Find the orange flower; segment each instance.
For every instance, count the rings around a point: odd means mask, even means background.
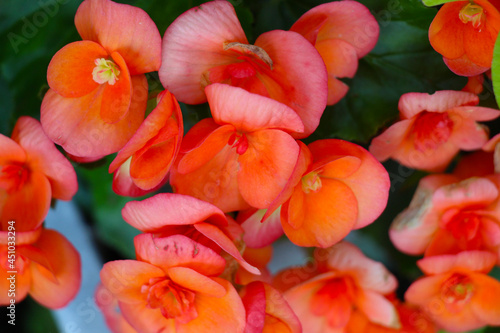
[[[19,232],[16,225],[16,236],[15,259],[10,258],[9,250],[8,233],[8,228],[0,230],[0,289],[3,291],[0,296],[0,306],[10,305],[9,289],[14,289],[16,303],[24,299],[29,292],[31,297],[44,306],[54,309],[63,307],[76,296],[80,286],[81,278],[81,269],[80,256],[76,250],[66,238],[56,231],[39,227],[31,231]],[[11,283],[15,283],[15,288],[11,288]],[[9,280],[12,276],[14,276],[14,280]],[[14,271],[18,273],[9,273]]]
[[[61,145],[69,154],[89,160],[94,160],[117,151],[122,148],[135,132],[144,118],[148,93],[148,86],[144,73],[158,70],[160,65],[161,37],[154,23],[144,11],[138,8],[105,0],[86,0],[79,7],[75,17],[75,24],[83,41],[73,42],[64,47],[56,53],[49,64],[47,78],[50,89],[45,96],[41,108],[41,122],[45,132],[55,143]]]
[[[266,283],[258,281],[246,285],[239,293],[245,306],[247,321],[245,333],[260,333],[265,332],[288,333],[298,333],[302,332],[301,323],[281,294],[281,293]]]
[[[145,120],[134,135],[116,157],[110,165],[109,172],[114,172],[113,189],[117,194],[129,196],[140,196],[153,191],[161,186],[168,180],[167,175],[173,162],[179,151],[183,133],[183,122],[180,107],[175,98],[170,92],[164,91],[158,95],[158,105]]]
[[[300,246],[306,246],[329,247],[342,239],[353,229],[361,228],[371,223],[381,214],[387,203],[390,184],[388,173],[384,168],[373,156],[360,146],[346,141],[331,139],[316,141],[307,146],[300,142],[301,150],[294,172],[285,188],[269,208],[264,219],[282,204],[281,211],[281,222],[284,232],[292,242]]]
[[[479,125],[476,121],[487,121],[492,120],[500,116],[500,111],[489,108],[475,106],[479,103],[479,98],[475,95],[470,93],[457,91],[438,91],[431,95],[424,93],[409,93],[402,95],[399,102],[400,120],[394,124],[381,134],[372,140],[369,150],[378,160],[383,161],[391,157],[407,167],[435,172],[443,171],[460,149],[467,150],[473,150],[481,148],[488,139],[488,131],[486,127]]]
[[[118,301],[111,292],[107,289],[100,283],[96,288],[95,297],[95,302],[101,311],[108,327],[113,333],[138,333],[125,319],[119,310]]]
[[[342,242],[326,250],[316,251],[316,260],[320,259],[325,263],[318,263],[319,269],[319,274],[306,281],[292,287],[283,293],[285,298],[298,317],[308,333],[325,332],[343,332],[351,318],[352,312],[356,309],[364,314],[370,321],[387,327],[396,328],[400,327],[397,311],[392,303],[383,296],[394,291],[397,285],[397,281],[382,264],[369,259],[363,255],[359,249],[350,243]],[[302,277],[302,272],[295,270],[288,279],[297,278],[299,281]],[[309,266],[303,269],[307,276]]]
[[[289,132],[303,131],[303,125],[296,113],[285,105],[266,97],[251,93],[241,88],[215,83],[205,88],[213,118],[202,120],[186,134],[178,161],[171,171],[170,182],[175,191],[182,194],[190,195],[213,204],[226,212],[245,209],[251,206],[259,208],[267,208],[285,186],[295,166],[300,148]]]
[[[149,235],[138,235],[147,237],[136,238],[136,247],[138,260],[121,260],[106,263],[101,272],[101,279],[104,286],[117,298],[121,313],[130,325],[139,332],[208,332],[243,332],[245,325],[245,310],[241,300],[233,286],[226,280],[216,277],[223,272],[225,264],[224,259],[208,248],[182,235],[175,235],[167,237],[153,237]]]
[[[328,105],[333,105],[346,95],[349,87],[337,78],[353,78],[358,68],[358,60],[366,55],[374,48],[379,36],[379,26],[374,17],[365,6],[355,1],[336,1],[316,6],[301,16],[290,29],[303,35],[318,51],[326,65],[328,76]]]
[[[425,253],[425,257],[443,254],[453,254],[469,250],[480,250],[500,254],[500,175],[495,174],[491,176],[482,178],[475,177],[461,181],[455,175],[431,175],[422,179],[409,208],[401,213],[394,221],[389,232],[390,237],[394,245],[403,252],[415,255]]]
[[[453,255],[445,255],[426,258],[420,260],[416,263],[426,275],[412,284],[405,294],[406,301],[420,306],[435,322],[440,327],[451,332],[462,332],[476,329],[486,325],[500,326],[500,282],[487,275],[494,265],[496,260],[495,255],[487,252],[475,251],[468,251]]]
[[[456,1],[444,4],[441,8],[431,24],[429,28],[429,39],[431,44],[436,51],[442,55],[445,63],[455,74],[465,76],[472,76],[480,74],[487,71],[491,66],[493,54],[493,50],[498,33],[500,29],[500,13],[498,10],[500,3],[495,0],[475,0],[473,1]]]
[[[300,116],[305,129],[294,133],[294,137],[306,137],[316,129],[326,105],[327,93],[327,75],[324,63],[315,48],[305,39],[295,32],[276,30],[265,33],[258,37],[254,45],[250,45],[240,24],[233,7],[228,1],[211,1],[191,9],[180,16],[168,27],[163,38],[162,61],[159,76],[163,86],[174,94],[179,101],[189,104],[198,104],[206,102],[205,87],[213,83],[226,83],[266,97],[274,99],[292,108]]]
[[[15,221],[17,232],[30,231],[39,227],[47,215],[52,198],[63,200],[70,200],[77,191],[78,185],[75,171],[67,159],[58,151],[52,142],[48,139],[38,121],[29,117],[20,117],[15,126],[11,139],[0,134],[0,230],[7,230],[9,221]]]

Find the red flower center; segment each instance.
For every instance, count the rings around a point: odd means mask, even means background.
[[[458,273],[454,273],[445,281],[441,287],[441,297],[446,304],[454,306],[462,306],[468,303],[474,292],[474,286],[470,278],[464,274]]]
[[[195,294],[194,292],[181,287],[169,279],[167,278],[151,278],[148,284],[142,285],[141,292],[147,294],[147,303],[150,308],[155,309],[159,309],[164,317],[168,319],[172,319],[174,318],[184,323],[188,322],[198,316],[194,306]]]
[[[417,117],[413,125],[414,143],[415,148],[420,151],[433,150],[435,149],[448,140],[452,132],[453,126],[453,122],[446,113],[431,112],[423,111]]]
[[[29,171],[26,165],[10,164],[1,167],[0,172],[0,187],[7,191],[8,195],[21,189],[28,180],[29,176]]]
[[[230,137],[228,141],[228,144],[234,148],[236,148],[236,152],[240,155],[244,154],[247,151],[248,147],[248,140],[245,134],[233,133]]]

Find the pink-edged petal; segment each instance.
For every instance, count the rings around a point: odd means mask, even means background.
[[[359,58],[364,56],[373,49],[378,39],[379,31],[378,23],[370,12],[367,7],[358,2],[346,1],[332,2],[320,5],[313,8],[300,17],[290,30],[298,32],[307,37],[312,44],[327,39],[341,39],[351,44],[356,50]]]
[[[294,110],[281,103],[266,97],[251,93],[241,88],[218,83],[214,83],[206,87],[205,90],[214,120],[220,124],[231,124],[238,130],[244,132],[251,132],[262,129],[271,128],[283,129],[292,132],[303,132],[304,126],[300,118]]]
[[[70,200],[76,192],[78,187],[75,170],[71,164],[57,149],[49,138],[45,135],[39,122],[32,118],[28,117],[20,117],[17,122],[11,137],[22,146],[29,156],[29,163],[32,168],[43,172],[48,179],[51,185],[52,197],[63,200]]]
[[[144,190],[136,185],[130,174],[130,168],[131,158],[129,158],[114,172],[113,177],[113,182],[112,187],[114,192],[119,195],[133,197],[138,197],[156,191],[168,181],[168,178],[166,178],[162,181],[155,187],[148,190]]]
[[[116,3],[108,0],[86,0],[80,6],[75,16],[75,25],[82,39],[95,41],[104,47],[109,53],[116,52],[120,53],[123,57],[132,75],[140,74],[159,70],[161,59],[161,36],[155,24],[146,12],[140,8],[128,5]]]
[[[243,221],[241,225],[245,231],[243,239],[247,246],[253,248],[261,248],[270,245],[283,234],[283,229],[280,220],[280,215],[281,209],[279,208],[263,222],[262,219],[266,211],[265,209],[257,210],[253,214]]]
[[[390,179],[388,174],[384,167],[367,151],[363,148],[355,144],[341,140],[332,139],[330,140],[319,140],[310,144],[309,147],[314,159],[311,169],[315,169],[316,162],[321,163],[322,159],[337,155],[337,156],[342,157],[323,166],[323,171],[319,174],[323,177],[338,179],[342,180],[353,192],[358,203],[358,217],[354,229],[361,228],[373,222],[382,212],[386,208],[390,186]]]
[[[194,148],[181,157],[178,163],[177,169],[179,173],[187,174],[198,169],[213,158],[228,144],[228,140],[235,131],[234,125],[224,125],[217,128],[209,134]]]
[[[364,290],[356,301],[356,305],[367,317],[371,322],[395,329],[397,329],[401,327],[398,314],[393,303],[380,294],[368,290]]]
[[[401,96],[398,107],[400,111],[401,119],[409,119],[423,111],[436,112],[444,112],[454,107],[467,105],[468,106],[474,106],[478,104],[479,100],[478,96],[468,92],[458,91],[445,90],[441,91],[437,91],[433,94],[421,93],[407,93]]]
[[[135,303],[119,302],[120,311],[125,319],[133,328],[135,332],[176,332],[176,328],[175,319],[168,319],[162,315],[160,309],[151,309],[145,302],[136,304]]]
[[[263,332],[264,327],[265,323],[266,311],[266,298],[264,284],[257,282],[252,282],[239,292],[246,311],[247,324],[246,325],[245,332],[250,333],[259,333]]]
[[[138,229],[144,232],[159,232],[165,227],[177,225],[188,225],[206,221],[222,226],[227,225],[227,221],[223,212],[211,204],[187,195],[167,193],[160,193],[150,198],[140,201],[129,201],[122,210],[122,215],[126,222]]]
[[[466,251],[453,255],[444,255],[427,257],[417,261],[417,264],[423,272],[429,275],[433,275],[445,273],[457,269],[464,269],[472,271],[487,273],[493,268],[496,262],[496,257],[493,253],[482,251]]]
[[[290,31],[275,30],[264,33],[257,38],[255,45],[264,49],[273,61],[273,72],[267,72],[259,77],[265,86],[269,97],[285,104],[295,110],[304,124],[304,131],[300,133],[294,133],[294,137],[301,138],[309,136],[317,127],[326,105],[328,94],[328,79],[325,64],[316,49],[304,38],[300,34]]]
[[[95,93],[79,98],[65,98],[60,96],[52,90],[47,91],[41,106],[41,120],[42,126],[47,136],[57,144],[61,145],[70,154],[81,157],[99,157],[113,153],[122,148],[140,125],[144,117],[147,99],[147,81],[144,75],[132,77],[133,92],[131,106],[124,118],[113,124],[107,124],[100,117],[100,107],[102,99],[102,92],[98,89]]]
[[[202,79],[202,74],[214,67],[235,62],[237,58],[232,54],[224,51],[224,46],[231,42],[248,43],[243,30],[239,22],[233,7],[229,2],[221,1],[212,1],[189,10],[180,16],[168,27],[163,38],[162,57],[162,62],[159,72],[160,79],[164,87],[169,90],[182,102],[190,104],[199,104],[206,101]]]
[[[2,226],[1,230],[7,230],[7,221],[16,221],[16,231],[29,231],[34,229],[41,225],[47,214],[50,207],[51,199],[52,195],[50,183],[45,175],[39,171],[35,170],[29,173],[28,179],[20,189],[9,194],[7,196],[3,202],[0,200],[0,222]],[[2,194],[0,190],[0,198]]]
[[[111,56],[116,65],[120,68],[120,73],[116,81],[113,85],[109,84],[104,84],[100,109],[100,118],[106,123],[115,123],[123,118],[127,113],[130,107],[132,95],[132,86],[131,77],[126,64],[122,56],[117,52],[113,52]]]
[[[394,292],[397,286],[397,280],[382,263],[378,262],[366,257],[357,246],[345,241],[343,241],[327,249],[317,249],[315,256],[316,261],[321,265],[321,261],[325,261],[329,270],[350,272],[355,277],[359,284],[364,290],[368,290],[383,294]]]
[[[492,108],[477,106],[456,106],[458,107],[451,108],[448,112],[454,113],[461,117],[463,121],[471,120],[478,121],[490,121],[495,119],[500,116],[500,111]]]
[[[478,124],[472,121],[466,121],[458,126],[455,126],[454,130],[449,138],[449,140],[459,148],[463,150],[470,151],[474,150],[481,149],[488,140],[488,131],[487,127]]]
[[[114,333],[136,333],[136,330],[132,328],[124,318],[118,307],[118,302],[111,292],[104,287],[100,282],[96,289],[94,298],[97,305],[104,316],[104,318],[109,329]]]
[[[487,143],[486,142],[482,148],[483,150],[487,152],[494,152],[497,145],[500,141],[500,133],[493,136]]]
[[[288,134],[279,130],[268,129],[255,132],[247,136],[248,142],[248,148],[245,153],[239,156],[240,169],[238,173],[238,183],[241,194],[245,200],[252,206],[258,208],[267,208],[280,193],[287,183],[293,171],[298,159],[299,151],[299,147],[295,140]]]
[[[168,275],[170,279],[178,285],[193,291],[213,297],[223,297],[226,293],[225,288],[210,278],[192,269],[184,267],[173,267],[168,269]]]
[[[31,267],[32,277],[32,281],[29,293],[35,300],[44,306],[54,309],[63,307],[75,297],[80,287],[81,279],[81,266],[80,257],[78,253],[71,243],[61,234],[54,230],[45,229],[35,244],[44,254],[47,260],[51,264],[52,271],[48,271],[45,267],[32,262]],[[54,283],[52,276],[58,281]]]
[[[102,46],[92,41],[78,41],[69,44],[64,47],[55,54],[49,64],[47,71],[47,80],[50,87],[52,89],[60,95],[64,97],[81,97],[86,95],[98,88],[99,84],[93,78],[92,72],[96,66],[95,59],[108,58],[108,53]]]
[[[301,141],[297,140],[299,147],[299,155],[297,159],[297,162],[287,183],[276,199],[271,203],[265,214],[262,219],[263,222],[283,204],[289,199],[294,191],[295,187],[299,182],[307,170],[310,165],[312,161],[312,156],[308,147]]]
[[[244,259],[240,253],[238,249],[231,239],[226,235],[216,226],[206,223],[198,223],[194,225],[195,229],[213,241],[217,244],[226,252],[235,258],[241,266],[251,273],[253,274],[260,275],[260,271],[255,267],[247,263]]]
[[[373,139],[370,145],[369,149],[370,153],[374,155],[374,157],[383,162],[393,156],[394,152],[398,150],[401,145],[410,131],[415,120],[406,119],[397,122],[392,125],[381,134]]]
[[[453,73],[457,75],[469,77],[479,75],[488,71],[491,67],[485,67],[478,65],[474,63],[468,58],[466,54],[461,56],[461,57],[454,59],[443,57],[444,62]]]
[[[474,207],[475,205],[486,206],[492,203],[496,200],[499,194],[499,191],[496,185],[490,180],[486,178],[470,178],[455,184],[443,186],[436,190],[432,198],[433,205],[436,210],[440,210],[452,207],[461,208],[470,207]]]
[[[146,295],[141,292],[141,287],[148,284],[151,279],[165,277],[166,275],[164,271],[158,267],[149,263],[135,260],[118,260],[105,263],[100,273],[101,280],[104,286],[120,301],[137,304],[145,301]]]
[[[167,271],[169,268],[178,266],[190,268],[204,275],[219,275],[224,270],[225,264],[225,260],[211,249],[204,246],[185,236],[179,234],[167,237],[156,237],[152,234],[140,234],[134,238],[137,258],[142,261],[146,261]]]

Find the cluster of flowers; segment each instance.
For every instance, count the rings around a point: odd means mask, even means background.
[[[476,106],[480,101],[473,92],[443,91],[431,95],[416,93],[403,95],[399,105],[401,120],[372,141],[369,152],[356,144],[336,139],[318,140],[307,145],[300,141],[315,131],[326,106],[337,103],[350,88],[338,78],[354,77],[359,59],[372,50],[378,40],[379,26],[366,7],[354,1],[340,1],[319,5],[306,13],[287,31],[268,31],[249,44],[231,3],[223,0],[208,2],[182,14],[168,28],[162,38],[152,19],[139,8],[106,0],[85,0],[76,12],[75,25],[83,40],[69,44],[55,54],[46,73],[50,88],[41,105],[41,126],[35,119],[20,118],[11,139],[2,136],[0,160],[1,274],[8,274],[7,239],[8,221],[16,221],[18,240],[16,267],[21,271],[19,301],[29,293],[42,304],[54,308],[63,306],[77,293],[80,279],[78,253],[59,233],[41,227],[52,198],[70,200],[78,188],[74,169],[52,143],[60,145],[75,162],[89,162],[117,153],[109,168],[116,194],[135,197],[154,192],[168,181],[176,193],[161,193],[140,201],[131,201],[122,209],[123,220],[143,232],[134,239],[136,259],[108,262],[103,267],[96,300],[113,332],[436,332],[439,327],[455,331],[500,324],[500,282],[486,275],[500,259],[500,217],[497,212],[500,180],[493,170],[493,158],[483,152],[492,169],[471,172],[465,160],[452,175],[432,175],[423,179],[410,207],[396,219],[389,235],[401,252],[426,255],[418,264],[427,276],[416,281],[405,294],[406,304],[395,298],[397,280],[383,265],[365,257],[357,247],[343,240],[351,230],[365,227],[379,217],[387,203],[390,184],[388,173],[379,162],[392,157],[408,167],[441,173],[460,150],[495,149],[496,137],[489,142],[487,128],[476,123],[500,117],[500,111]],[[487,31],[493,35],[487,15],[500,15],[486,0],[478,0],[478,4],[465,1],[444,5],[430,29],[431,44],[438,50],[452,34],[444,23],[452,14],[460,17],[452,37],[468,42]],[[272,276],[267,269],[272,243],[284,234],[297,246],[317,247],[310,265],[288,269]],[[444,54],[446,64],[460,75],[480,75],[492,64],[470,52],[467,42],[462,49]],[[179,101],[188,104],[208,103],[213,117],[201,120],[185,134]],[[156,71],[166,91],[150,94],[145,73]],[[156,99],[156,106],[145,118],[148,99]],[[476,93],[481,81],[478,77],[471,83]],[[0,304],[9,304],[3,294]]]

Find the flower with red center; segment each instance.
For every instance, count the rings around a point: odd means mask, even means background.
[[[496,0],[476,0],[472,1],[456,1],[444,4],[439,11],[431,24],[429,28],[429,39],[432,46],[436,51],[442,55],[445,63],[455,74],[465,76],[474,76],[487,71],[491,66],[493,54],[493,50],[500,26],[500,13],[497,8],[500,8],[500,2]]]
[[[239,22],[233,7],[228,1],[212,1],[191,9],[180,16],[168,27],[163,38],[162,61],[159,76],[164,87],[173,93],[179,101],[189,104],[197,104],[206,102],[205,87],[213,83],[226,83],[276,100],[292,108],[300,117],[305,129],[294,133],[295,137],[306,137],[315,130],[326,105],[327,95],[327,75],[324,63],[315,48],[298,33],[278,30],[267,32],[258,37],[254,45],[250,45]]]
[[[476,177],[467,179],[462,181],[454,175],[431,175],[422,179],[409,208],[398,215],[391,226],[389,233],[392,242],[400,251],[410,254],[417,255],[423,253],[427,256],[446,254],[455,254],[462,251],[475,250],[489,251],[496,254],[500,254],[500,215],[498,211],[500,194],[500,176],[494,175],[482,178]]]
[[[28,293],[31,297],[44,306],[53,309],[62,308],[75,297],[79,289],[81,280],[81,268],[80,257],[77,251],[67,239],[55,230],[38,228],[28,231],[18,231],[16,222],[15,227],[16,242],[14,254],[15,258],[12,257],[11,235],[10,229],[2,227],[0,234],[0,288],[3,292],[0,296],[0,306],[6,306],[11,304],[11,297],[7,291],[13,288],[15,296],[16,303],[24,299]],[[14,289],[11,284],[15,285]]]
[[[284,187],[296,164],[300,148],[289,132],[299,132],[303,130],[302,122],[295,112],[283,104],[269,98],[254,94],[240,88],[222,84],[212,84],[205,89],[214,119],[203,119],[186,134],[178,161],[172,168],[170,182],[176,192],[193,196],[213,204],[226,212],[245,209],[251,206],[258,208],[267,208]]]
[[[43,222],[49,210],[52,198],[63,200],[70,200],[77,191],[78,185],[75,171],[70,163],[56,148],[43,131],[39,122],[29,117],[19,117],[12,134],[12,139],[0,134],[0,226],[2,230],[7,230],[7,223],[15,220],[17,232],[34,230]]]
[[[431,318],[441,328],[451,332],[462,332],[476,329],[488,325],[500,326],[500,282],[486,274],[494,267],[496,256],[488,252],[476,251],[468,251],[453,255],[443,255],[421,259],[417,263],[426,276],[413,283],[404,294],[407,302],[420,306]]]
[[[148,234],[140,235],[136,238],[163,236],[181,234],[219,253],[223,250],[236,260],[240,265],[253,274],[259,274],[259,270],[249,264],[244,260],[234,242],[232,228],[240,228],[233,220],[225,216],[221,210],[211,204],[186,195],[166,193],[161,193],[145,200],[128,202],[122,210],[122,215],[125,221],[134,227]]]
[[[241,297],[246,311],[247,322],[245,330],[246,333],[276,332],[277,333],[298,333],[302,332],[301,323],[284,298],[281,293],[266,283],[257,281],[245,286],[240,292]]]
[[[382,212],[387,204],[390,183],[389,176],[386,170],[368,151],[357,145],[346,141],[333,139],[315,141],[308,146],[300,143],[301,150],[297,164],[285,188],[273,202],[264,216],[264,220],[281,205],[281,224],[286,235],[294,243],[301,246],[329,247],[342,239],[353,229],[359,229],[373,222]]]
[[[488,131],[486,127],[478,124],[477,121],[487,121],[492,120],[500,116],[500,111],[489,108],[476,106],[479,102],[479,98],[472,93],[456,91],[438,91],[431,95],[424,93],[409,93],[402,95],[399,102],[400,120],[391,126],[381,134],[372,140],[369,150],[378,160],[384,161],[391,157],[407,167],[435,172],[443,171],[460,149],[467,150],[473,150],[481,148],[488,139]]]
[[[228,332],[243,332],[245,324],[245,310],[241,300],[233,286],[226,280],[216,277],[223,272],[225,265],[224,259],[210,249],[182,235],[175,235],[167,237],[156,237],[150,234],[143,234],[135,237],[137,260],[120,260],[106,263],[101,271],[101,279],[104,286],[117,298],[120,311],[127,322],[139,332]]]
[[[394,305],[382,295],[395,291],[397,285],[397,281],[382,264],[365,257],[358,248],[348,242],[341,242],[326,250],[316,252],[315,259],[325,261],[321,263],[317,262],[318,274],[310,278],[306,278],[312,267],[305,267],[302,272],[296,269],[291,271],[291,275],[286,276],[288,280],[294,279],[299,283],[284,292],[285,297],[292,309],[299,318],[303,327],[307,327],[307,332],[343,332],[349,322],[353,311],[361,311],[370,321],[387,327],[396,328],[400,327],[398,316]],[[285,274],[279,276],[284,279]]]
[[[183,133],[183,122],[180,107],[175,98],[170,92],[164,91],[158,95],[158,105],[145,120],[134,135],[116,157],[110,165],[109,172],[114,172],[113,185],[113,190],[120,195],[133,196],[140,196],[155,190],[166,182],[169,170],[179,151]]]
[[[47,136],[71,155],[88,160],[94,160],[117,151],[123,147],[135,132],[144,118],[148,93],[148,86],[144,73],[158,70],[160,65],[161,37],[154,23],[144,11],[138,8],[105,0],[86,0],[79,7],[75,17],[75,25],[83,40],[68,44],[56,53],[49,64],[47,78],[50,89],[45,96],[41,108],[41,122]]]
[[[301,16],[290,29],[303,35],[318,51],[326,65],[328,76],[328,105],[333,105],[346,95],[349,87],[337,78],[353,78],[358,68],[358,60],[366,55],[374,48],[379,36],[379,27],[375,18],[365,6],[355,1],[334,1],[316,6]]]

